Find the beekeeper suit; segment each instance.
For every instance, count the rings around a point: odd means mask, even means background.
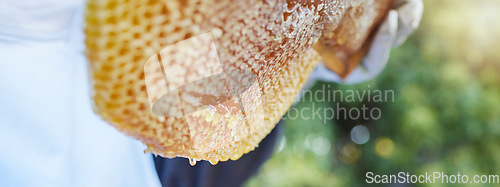
[[[5,187],[34,186],[38,187],[71,186],[159,186],[159,181],[156,174],[151,156],[142,152],[146,147],[139,142],[125,136],[103,121],[91,111],[86,62],[84,52],[82,27],[84,0],[0,0],[0,186]]]

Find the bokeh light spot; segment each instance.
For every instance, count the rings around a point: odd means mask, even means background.
[[[394,144],[392,140],[386,137],[382,137],[384,138],[379,138],[376,140],[375,149],[377,155],[383,158],[389,158],[392,156],[394,149]]]
[[[359,144],[359,145],[364,144],[369,140],[370,136],[370,134],[368,128],[363,125],[357,125],[352,129],[350,135],[351,133],[351,138],[354,143]]]
[[[329,140],[326,138],[322,136],[319,136],[313,140],[312,145],[311,147],[313,152],[318,155],[322,156],[328,154],[330,151],[331,144]]]

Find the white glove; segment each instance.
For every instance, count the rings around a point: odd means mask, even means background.
[[[418,26],[422,16],[423,8],[422,0],[396,0],[387,17],[380,26],[366,55],[358,67],[357,67],[343,80],[335,73],[324,66],[322,63],[318,65],[312,74],[310,79],[311,81],[318,80],[348,84],[353,84],[362,82],[375,78],[385,67],[388,60],[391,48],[401,45],[407,38]]]

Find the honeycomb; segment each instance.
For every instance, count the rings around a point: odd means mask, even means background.
[[[315,48],[323,58],[325,66],[338,74],[342,78],[346,78],[359,64],[362,58],[368,49],[371,39],[376,32],[378,27],[388,13],[393,4],[393,0],[353,0],[350,5],[345,11],[345,14],[336,28],[325,28],[322,36],[315,46]]]
[[[222,68],[231,65],[219,60],[215,45],[211,33],[206,33],[183,41],[164,48],[146,62],[144,70],[149,103],[152,107],[152,112],[160,116],[173,117],[184,117],[188,124],[193,145],[196,153],[203,153],[224,147],[231,144],[235,141],[246,137],[263,123],[263,109],[260,97],[262,93],[255,75],[249,71],[244,71]],[[256,115],[261,115],[253,119],[249,119]]]
[[[91,95],[93,99],[93,110],[105,120],[122,132],[145,143],[148,148],[144,151],[167,157],[187,157],[192,163],[198,160],[208,160],[213,164],[230,159],[236,160],[246,153],[255,149],[263,138],[269,133],[292,104],[297,94],[322,57],[312,47],[322,35],[323,30],[336,28],[351,1],[343,0],[319,0],[314,1],[286,0],[149,0],[88,0],[87,4],[85,33],[91,86]],[[217,148],[200,151],[198,144],[211,143],[206,139],[197,139],[196,131],[197,127],[189,126],[185,115],[163,117],[153,114],[148,99],[144,69],[145,63],[162,49],[176,43],[211,31],[219,57],[231,68],[250,71],[255,74],[260,89],[263,109],[263,120],[249,120],[249,130],[238,138],[222,142]],[[200,110],[193,119],[202,120],[210,110]],[[239,120],[228,120],[231,125],[241,125]],[[247,112],[246,118],[250,119],[257,118],[251,112]],[[179,63],[179,65],[189,69],[189,64]],[[214,129],[214,131],[223,132],[228,129]],[[176,104],[171,104],[174,109]]]

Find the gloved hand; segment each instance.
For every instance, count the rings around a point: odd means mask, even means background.
[[[391,48],[401,45],[418,26],[422,17],[423,7],[422,0],[395,0],[392,10],[389,13],[378,29],[369,49],[359,66],[344,79],[343,79],[335,73],[327,68],[323,64],[319,64],[311,76],[311,80],[319,80],[331,82],[336,82],[344,84],[353,84],[362,82],[375,78],[385,67],[388,60]]]

